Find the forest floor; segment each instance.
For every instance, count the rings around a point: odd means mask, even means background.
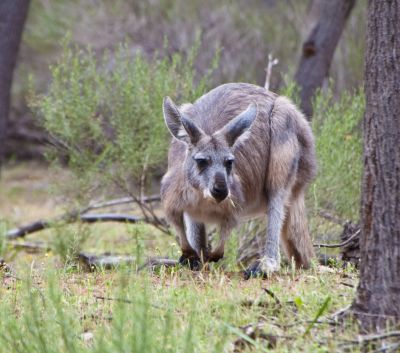
[[[309,270],[303,272],[284,265],[279,273],[268,279],[243,280],[241,269],[234,263],[235,239],[228,246],[228,254],[225,260],[204,270],[195,272],[181,267],[137,271],[138,266],[149,256],[166,256],[178,259],[179,250],[173,237],[166,236],[146,225],[129,225],[109,223],[84,226],[75,225],[42,231],[28,236],[24,241],[44,241],[51,246],[49,250],[32,253],[19,249],[10,243],[3,246],[0,254],[9,266],[0,273],[0,352],[254,352],[358,352],[366,348],[357,342],[357,327],[350,322],[339,327],[334,314],[351,303],[358,280],[358,272],[352,267],[344,267],[340,264],[330,267],[315,265]],[[0,220],[8,228],[43,218],[47,219],[62,214],[61,200],[49,194],[49,186],[53,178],[68,178],[64,174],[56,175],[43,165],[29,163],[4,168],[0,182]],[[68,260],[68,247],[74,246],[74,241],[86,251],[100,253],[109,251],[133,255],[137,260],[135,265],[123,266],[113,270],[102,269],[89,272],[83,267]],[[77,234],[84,232],[84,237],[77,240]]]

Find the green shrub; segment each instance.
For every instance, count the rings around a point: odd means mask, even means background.
[[[48,156],[50,160],[57,162],[61,153],[76,180],[63,191],[73,198],[87,201],[92,195],[112,185],[117,186],[125,193],[133,194],[143,180],[164,169],[166,162],[166,152],[169,140],[169,136],[162,117],[162,100],[165,95],[169,95],[181,102],[193,100],[204,92],[207,75],[195,83],[193,61],[196,54],[196,48],[185,58],[178,54],[160,59],[154,58],[148,61],[139,53],[132,54],[126,45],[120,45],[116,53],[105,53],[100,59],[89,49],[77,49],[66,44],[62,56],[57,64],[51,68],[52,79],[47,93],[33,100],[32,105],[39,112],[43,125],[53,139],[55,148],[50,149]]]
[[[90,230],[87,225],[82,223],[78,223],[75,225],[71,225],[61,224],[55,225],[54,232],[54,236],[52,242],[52,251],[59,256],[63,262],[67,267],[72,265],[73,266],[78,259],[79,252],[82,250],[82,246],[88,238],[90,234]]]
[[[329,211],[341,217],[357,220],[359,215],[360,193],[360,184],[362,168],[362,148],[360,123],[364,113],[364,95],[362,91],[352,94],[345,91],[336,103],[331,94],[321,92],[316,97],[314,105],[314,114],[312,125],[316,140],[318,171],[317,178],[310,190],[313,195],[315,206]]]

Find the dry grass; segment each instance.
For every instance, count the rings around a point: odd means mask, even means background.
[[[264,351],[270,346],[277,352],[323,352],[342,351],[345,339],[353,338],[357,331],[352,324],[343,332],[329,320],[331,314],[351,303],[358,274],[351,269],[316,267],[308,271],[294,271],[291,267],[283,268],[280,273],[267,280],[255,279],[244,282],[240,269],[229,263],[216,264],[200,272],[193,272],[183,268],[160,268],[152,272],[144,271],[136,272],[136,266],[109,271],[85,272],[82,268],[63,263],[56,252],[30,254],[8,248],[5,257],[12,269],[12,275],[2,273],[0,291],[0,315],[5,318],[0,324],[1,352],[21,351],[76,352],[100,351],[121,352],[242,352]],[[53,178],[67,178],[67,174],[53,175],[45,165],[26,164],[4,168],[0,194],[2,219],[17,224],[40,217],[56,216],[62,209],[59,199],[53,199],[47,192]],[[99,252],[108,250],[134,254],[142,263],[147,255],[169,255],[176,258],[179,252],[173,238],[163,236],[147,226],[137,227],[110,224],[90,226],[90,237],[83,245],[84,249]],[[62,233],[50,230],[29,236],[30,239],[45,239],[51,241]],[[316,323],[311,323],[328,298],[330,298],[326,309]],[[37,329],[30,328],[39,318],[41,323]],[[360,351],[359,347],[351,345],[351,351]],[[265,288],[275,294],[275,299],[266,292]],[[260,337],[252,335],[251,330],[260,333]],[[56,319],[57,326],[50,324]]]

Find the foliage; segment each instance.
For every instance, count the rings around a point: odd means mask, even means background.
[[[249,0],[245,2],[228,0],[173,0],[133,1],[115,0],[111,2],[102,0],[97,1],[77,0],[66,0],[52,1],[34,1],[31,7],[22,47],[22,56],[24,70],[30,72],[34,71],[41,82],[42,90],[46,80],[48,63],[58,56],[58,44],[65,32],[71,31],[72,42],[81,45],[91,45],[96,52],[113,47],[125,38],[132,38],[135,49],[140,48],[147,58],[152,56],[163,47],[163,39],[165,35],[169,38],[168,54],[172,56],[175,52],[188,53],[195,42],[197,33],[201,32],[202,42],[195,62],[196,71],[201,75],[206,74],[216,49],[221,48],[221,64],[212,77],[212,86],[222,82],[237,81],[264,83],[267,56],[270,52],[279,59],[279,65],[273,69],[271,87],[276,90],[284,85],[282,78],[289,70],[292,75],[297,65],[301,41],[309,31],[313,19],[309,17],[310,1],[287,1]],[[359,39],[365,37],[366,0],[362,0],[357,2],[344,30],[333,60],[330,72],[335,81],[335,93],[358,86],[362,75],[363,49],[364,41]],[[25,75],[17,75],[18,83]],[[103,28],[107,28],[106,35]]]
[[[89,236],[90,232],[88,225],[78,223],[75,225],[66,225],[61,223],[56,225],[53,230],[54,231],[54,235],[52,243],[52,251],[59,256],[63,262],[66,266],[73,265],[77,261],[78,255],[81,250],[83,245]]]
[[[65,44],[63,54],[58,63],[51,68],[52,79],[47,93],[33,100],[32,105],[39,112],[43,125],[53,139],[57,149],[50,150],[49,159],[57,162],[60,151],[76,179],[69,189],[76,190],[75,196],[86,199],[95,191],[112,183],[131,194],[144,179],[163,169],[166,164],[166,151],[169,140],[169,135],[164,125],[161,110],[163,97],[168,94],[182,102],[193,100],[204,92],[207,75],[195,83],[193,61],[196,54],[196,46],[186,58],[178,54],[160,59],[154,58],[148,61],[139,53],[132,53],[126,45],[122,44],[115,53],[105,53],[100,59],[89,49],[83,50]]]
[[[351,94],[345,91],[336,103],[330,92],[326,93],[320,92],[315,99],[314,108],[315,113],[312,124],[316,140],[318,168],[318,176],[310,191],[313,195],[315,206],[318,209],[322,208],[334,213],[341,217],[357,220],[360,198],[360,187],[362,167],[362,149],[360,125],[364,112],[364,95],[362,91]]]

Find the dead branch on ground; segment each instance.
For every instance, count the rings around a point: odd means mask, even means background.
[[[357,237],[359,236],[361,230],[359,228],[355,233],[350,236],[346,241],[336,244],[330,244],[316,243],[312,246],[316,247],[335,248],[342,247],[348,244]]]
[[[83,252],[78,253],[78,259],[80,262],[87,270],[92,271],[99,268],[110,269],[123,265],[129,266],[135,263],[137,259],[133,256],[123,255],[118,255],[107,253],[101,255],[97,255]]]
[[[19,238],[24,237],[29,234],[49,228],[60,222],[73,223],[79,221],[87,223],[106,222],[139,223],[145,219],[135,216],[120,214],[86,214],[68,213],[64,215],[51,220],[41,220],[7,231],[5,235],[6,239],[15,239]]]
[[[52,227],[53,225],[61,222],[72,223],[79,221],[87,223],[104,222],[114,222],[133,223],[144,222],[150,224],[165,233],[170,234],[168,226],[165,220],[155,215],[153,208],[145,205],[160,201],[160,195],[143,196],[140,199],[133,195],[131,196],[99,202],[92,202],[87,206],[80,210],[73,210],[53,219],[47,220],[39,220],[14,229],[9,230],[6,234],[6,239],[15,239],[26,236],[26,235]],[[89,214],[89,211],[112,207],[125,204],[133,204],[131,203],[138,204],[142,211],[144,218],[132,215],[113,213]]]

